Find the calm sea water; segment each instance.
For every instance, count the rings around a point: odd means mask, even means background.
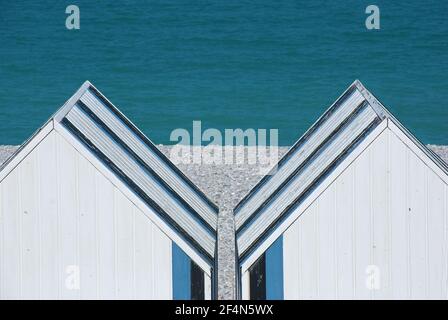
[[[203,1],[160,0],[156,1],[0,1],[0,144],[19,144],[43,124],[56,109],[64,103],[86,79],[91,81],[156,143],[168,143],[170,132],[176,128],[191,129],[193,120],[202,120],[202,128],[279,128],[280,145],[292,144],[346,88],[357,77],[424,143],[448,144],[448,1],[374,1],[381,9],[381,31],[370,31],[365,28],[365,9],[372,1],[247,1],[243,0]],[[70,31],[65,28],[65,7],[70,4],[77,4],[81,12],[81,30]]]

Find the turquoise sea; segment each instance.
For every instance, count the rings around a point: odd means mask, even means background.
[[[358,77],[423,143],[448,144],[448,1],[354,1],[311,1],[237,0],[215,1],[190,0],[122,1],[0,0],[0,144],[20,144],[48,119],[51,114],[68,99],[86,79],[91,81],[156,143],[169,143],[170,132],[177,127],[191,130],[193,120],[202,120],[202,128],[278,128],[281,145],[291,145],[345,89]],[[81,30],[67,30],[65,26],[65,8],[71,4],[79,5],[81,15]],[[367,16],[364,11],[369,4],[379,5],[381,30],[367,30],[364,22]]]

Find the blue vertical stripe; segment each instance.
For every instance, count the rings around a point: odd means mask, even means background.
[[[281,235],[268,249],[265,254],[266,272],[266,300],[281,300],[284,298],[283,291],[283,238]]]
[[[172,268],[173,290],[173,300],[191,300],[191,279],[190,281],[191,274],[190,270],[191,266],[191,260],[173,241],[172,246]]]

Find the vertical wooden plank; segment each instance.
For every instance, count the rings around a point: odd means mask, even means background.
[[[371,290],[367,285],[367,276],[368,268],[371,263],[371,198],[370,177],[369,173],[370,169],[370,150],[366,149],[359,157],[354,164],[354,188],[353,192],[354,198],[354,256],[355,262],[354,266],[355,284],[355,299],[370,299],[371,295]]]
[[[299,279],[301,279],[300,284],[301,298],[306,299],[312,299],[317,297],[317,272],[318,268],[317,263],[317,257],[318,253],[316,245],[316,239],[315,234],[316,226],[315,226],[317,210],[317,204],[315,201],[300,217],[298,220],[300,242],[295,245],[299,247],[300,253],[299,267],[300,272]]]
[[[59,210],[58,214],[59,220],[59,252],[60,260],[61,298],[66,299],[74,299],[79,298],[79,272],[78,249],[78,236],[77,232],[78,226],[78,210],[77,169],[78,171],[76,150],[61,137],[57,135],[58,171]]]
[[[326,299],[335,299],[337,294],[337,273],[336,266],[335,237],[335,193],[334,184],[332,184],[325,192],[321,194],[318,200],[318,206],[319,212],[318,216],[319,232],[318,248],[319,270],[319,298]]]
[[[390,173],[389,206],[391,222],[391,263],[391,298],[398,299],[402,299],[408,297],[409,263],[408,265],[409,250],[407,233],[408,225],[408,209],[406,205],[406,191],[407,187],[406,166],[406,146],[389,130],[389,152]]]
[[[444,252],[444,228],[446,211],[444,213],[444,192],[445,185],[443,182],[430,168],[426,167],[428,182],[427,180],[428,190],[427,194],[428,229],[428,259],[427,264],[429,269],[428,274],[429,276],[427,280],[429,283],[427,284],[429,289],[428,298],[433,299],[442,299],[446,298],[445,295],[446,282],[443,282],[444,276],[444,271],[447,267]]]
[[[134,209],[135,221],[135,277],[136,299],[152,299],[152,282],[153,274],[151,261],[153,259],[151,244],[152,222],[143,214],[136,208]]]
[[[3,268],[3,279],[2,277],[3,295],[3,299],[17,299],[21,298],[21,285],[20,272],[21,268],[20,245],[21,240],[20,237],[19,200],[19,175],[17,170],[13,170],[2,182],[0,186],[3,199],[8,199],[8,201],[2,201],[3,222],[2,227],[4,261],[2,258]]]
[[[172,274],[171,270],[172,262],[172,242],[159,228],[155,227],[153,230],[153,252],[154,254],[152,258],[154,261],[154,274],[157,275],[155,283],[155,288],[154,292],[155,294],[154,299],[173,299],[172,284]]]
[[[373,224],[373,264],[379,272],[380,279],[379,283],[379,287],[373,290],[375,299],[385,299],[390,298],[390,252],[390,232],[389,209],[388,201],[389,195],[388,184],[389,180],[388,173],[388,135],[386,130],[375,140],[371,147],[372,159],[371,175],[372,183],[372,204]]]
[[[41,241],[40,252],[40,256],[41,282],[40,286],[42,299],[57,299],[60,285],[59,276],[61,272],[58,266],[58,195],[57,175],[58,173],[57,166],[56,141],[56,134],[53,130],[41,143],[38,148],[39,176],[39,202],[40,224],[40,237]]]
[[[133,251],[134,253],[133,228],[133,206],[123,194],[117,190],[115,190],[115,197],[116,205],[115,212],[117,219],[116,227],[117,227],[116,235],[117,239],[117,272],[118,288],[117,293],[119,298],[126,299],[132,298],[134,293],[134,258]]]
[[[250,296],[250,286],[249,271],[247,270],[242,274],[241,278],[242,276],[242,300],[249,300]],[[285,299],[287,299],[286,296],[285,294]]]
[[[97,199],[96,200],[96,206],[98,226],[97,232],[98,242],[98,274],[99,298],[104,299],[112,299],[116,297],[116,271],[117,273],[115,262],[115,241],[114,206],[114,187],[100,172],[96,171],[95,174],[95,183]]]
[[[284,271],[283,275],[284,291],[284,300],[295,300],[299,298],[298,292],[299,290],[299,250],[297,249],[299,244],[299,218],[286,230],[283,236],[283,260]]]
[[[426,230],[426,190],[425,192],[426,181],[425,168],[413,152],[409,151],[407,153],[409,163],[408,174],[408,192],[409,196],[408,201],[408,212],[410,224],[410,267],[411,275],[410,279],[411,283],[411,298],[418,299],[422,299],[426,298],[426,274],[427,270],[426,253],[426,241],[427,237]]]
[[[38,167],[37,150],[33,150],[20,164],[17,168],[19,176],[19,180],[21,204],[21,211],[18,213],[21,215],[22,231],[22,250],[21,254],[22,258],[22,298],[27,299],[39,299],[40,295],[40,273],[39,226],[39,218],[38,195],[39,194],[37,169]]]
[[[337,239],[336,246],[338,276],[338,298],[347,299],[353,298],[353,267],[352,255],[353,253],[352,240],[353,198],[353,186],[352,182],[353,168],[349,167],[335,182],[336,198],[336,204],[335,208],[336,214],[336,225]]]
[[[211,277],[204,273],[204,296],[205,300],[211,300],[211,294],[212,290],[211,285]]]
[[[82,299],[98,299],[97,288],[97,269],[98,265],[97,254],[97,238],[96,204],[95,169],[83,156],[78,154],[78,178],[79,210],[79,247],[80,259],[79,263],[80,267],[80,287]]]

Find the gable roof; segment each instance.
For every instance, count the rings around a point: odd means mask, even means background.
[[[444,172],[448,174],[447,165],[435,154],[410,134],[408,130],[395,119],[389,112],[357,79],[327,110],[294,145],[279,162],[277,168],[261,179],[257,185],[238,203],[234,210],[238,252],[239,258],[243,259],[260,244],[267,235],[286,218],[297,205],[301,203],[348,154],[385,120],[391,121],[406,134],[425,155]]]
[[[214,257],[216,238],[217,219],[218,209],[173,163],[104,96],[87,80],[81,87],[50,119],[44,127],[40,129],[5,163],[0,168],[0,177],[4,175],[8,164],[15,161],[14,158],[19,157],[23,149],[30,148],[34,140],[45,128],[62,126],[91,152],[110,170],[123,181],[126,186],[136,194],[166,222],[183,236],[189,243],[206,257],[210,259]],[[8,170],[12,170],[14,166],[9,166]]]

